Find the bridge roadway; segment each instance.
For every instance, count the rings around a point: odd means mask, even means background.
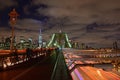
[[[41,58],[37,57],[39,58],[33,58],[29,60],[14,66],[10,67],[9,67],[3,71],[0,71],[0,80],[50,80],[51,78],[52,73],[55,59],[56,56],[53,54],[53,55]]]
[[[120,60],[120,57],[112,57],[108,58],[84,58],[84,61],[88,60],[91,61],[95,61],[104,62],[106,60],[107,61],[111,60],[109,61],[116,60]],[[78,58],[70,58],[70,60],[75,61],[81,61],[79,60],[83,61],[83,57],[82,59]]]
[[[64,52],[65,58],[75,62],[81,61],[85,63],[83,64],[88,64],[85,62],[90,61],[88,62],[92,61],[90,62],[95,62],[96,65],[96,61],[98,63],[102,62],[100,63],[104,62],[102,63],[107,62],[108,62],[120,60],[120,52],[118,53],[114,53],[110,52],[112,53],[107,53],[103,52],[102,54],[95,50],[96,51],[92,50],[82,50],[68,49],[64,49]]]
[[[104,64],[102,63],[101,65],[101,62],[105,62],[107,61],[108,63],[108,59],[110,62],[111,58],[113,60],[120,60],[120,58],[118,54],[116,57],[116,53],[114,56],[114,54],[108,57],[109,53],[106,57],[104,57],[104,53],[102,53],[103,56],[101,57],[91,56],[95,54],[95,55],[99,53],[94,53],[94,52],[90,50],[86,50],[86,51],[84,50],[80,51],[82,50],[77,51],[79,50],[69,49],[63,49],[64,53],[65,60],[67,64],[73,80],[120,80],[120,75],[117,71],[113,71],[113,67],[112,64]]]

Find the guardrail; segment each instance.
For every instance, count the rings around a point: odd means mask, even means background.
[[[34,58],[39,58],[37,57],[41,58],[49,56],[51,53],[52,50],[53,52],[54,48],[41,48],[39,49],[30,49],[18,50],[14,50],[11,54],[10,50],[0,50],[0,70],[3,70],[7,68],[15,65],[18,64],[28,61]]]

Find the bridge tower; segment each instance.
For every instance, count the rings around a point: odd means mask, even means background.
[[[47,47],[56,47],[67,48],[71,48],[71,45],[68,38],[67,34],[63,32],[59,32],[61,33],[54,33],[51,38],[49,42],[46,46]]]

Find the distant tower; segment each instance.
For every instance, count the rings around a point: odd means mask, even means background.
[[[71,48],[72,47],[70,42],[69,41],[67,34],[63,32],[59,32],[61,33],[54,33],[51,38],[47,45],[45,46],[48,47],[53,47],[66,48]]]
[[[39,41],[38,41],[40,49],[42,46],[42,35],[41,30],[40,28],[39,39]]]
[[[116,41],[113,43],[113,49],[117,50],[118,49],[118,45]]]

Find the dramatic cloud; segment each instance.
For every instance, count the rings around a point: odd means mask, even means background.
[[[18,20],[15,27],[19,29],[27,30],[31,30],[35,31],[41,28],[41,21],[40,21],[33,19],[25,18],[27,19],[24,19]]]
[[[1,9],[15,5],[17,5],[17,3],[15,1],[11,0],[0,0],[0,9]]]
[[[41,3],[45,4],[49,6],[49,8],[47,8],[43,11],[45,12],[44,14],[55,17],[62,17],[67,16],[71,17],[73,20],[73,21],[77,21],[78,22],[80,23],[85,22],[83,23],[98,21],[104,22],[108,22],[110,23],[114,21],[115,22],[120,22],[119,18],[120,14],[119,15],[120,11],[120,4],[119,6],[120,1],[118,0],[106,0],[102,1],[94,0],[36,0],[34,3],[38,5],[40,3],[41,5]],[[41,13],[41,9],[37,10]],[[78,18],[80,19],[78,21],[78,19],[76,20],[76,16]],[[117,20],[115,16],[119,16],[117,18]],[[73,18],[75,18],[74,20]]]
[[[90,44],[94,44],[94,46],[98,46],[96,45],[102,46],[109,45],[107,46],[112,46],[112,42],[117,41],[119,42],[119,38],[118,34],[120,34],[120,32],[115,30],[117,30],[120,29],[120,1],[118,0],[106,0],[102,1],[94,0],[38,0],[34,2],[37,5],[41,4],[41,3],[49,6],[50,7],[43,10],[39,9],[38,10],[38,11],[41,15],[41,13],[45,15],[50,16],[56,18],[52,21],[55,23],[55,22],[60,20],[60,18],[63,18],[67,16],[68,19],[64,22],[64,21],[62,22],[66,25],[62,25],[62,30],[69,34],[69,37],[72,39],[74,39],[79,42],[82,42]],[[93,24],[96,22],[96,25]],[[62,23],[57,23],[60,24]]]
[[[102,0],[104,1],[96,0],[27,0],[23,5],[21,4],[23,10],[17,10],[19,11],[23,11],[23,14],[22,12],[20,13],[21,17],[20,18],[15,26],[16,33],[17,35],[32,36],[36,38],[38,37],[40,28],[42,29],[42,32],[44,39],[49,40],[51,35],[60,31],[61,30],[69,35],[69,38],[79,42],[80,43],[85,43],[92,46],[99,47],[103,46],[108,47],[108,46],[112,47],[112,43],[117,40],[119,45],[120,43],[120,36],[119,38],[120,32],[120,0]],[[11,2],[13,0],[7,0],[4,2],[1,0],[0,3],[0,9],[5,7],[10,6],[16,5],[16,3],[19,4],[17,7],[21,6],[20,5],[19,2],[21,1]],[[29,3],[26,2],[29,1]],[[9,27],[8,31],[10,29]]]

